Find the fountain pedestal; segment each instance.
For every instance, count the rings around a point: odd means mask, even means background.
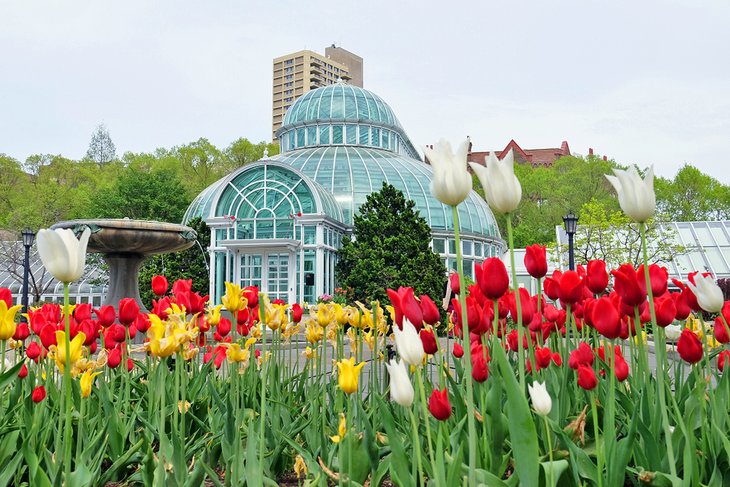
[[[96,219],[94,220],[74,220],[56,223],[52,228],[69,228],[80,231],[87,225],[92,231],[87,248],[88,252],[101,253],[109,268],[109,288],[104,299],[104,304],[116,306],[121,298],[135,298],[142,312],[147,311],[140,298],[138,280],[140,267],[148,256],[184,250],[192,246],[197,236],[192,228],[182,225],[162,222],[124,219]]]

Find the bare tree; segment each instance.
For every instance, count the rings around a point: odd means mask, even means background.
[[[0,273],[7,274],[18,282],[22,286],[24,274],[24,247],[21,241],[0,241]],[[41,297],[48,289],[53,281],[53,276],[48,273],[43,265],[32,265],[40,261],[35,246],[30,249],[29,294],[33,298],[29,300],[29,305],[40,301]]]

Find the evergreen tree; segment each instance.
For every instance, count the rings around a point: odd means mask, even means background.
[[[400,286],[409,286],[414,288],[416,295],[427,294],[435,300],[440,300],[444,292],[446,281],[446,270],[440,257],[429,246],[431,239],[430,227],[425,219],[417,212],[414,201],[407,200],[403,193],[387,183],[383,183],[382,190],[369,195],[354,219],[354,238],[344,237],[337,268],[339,282],[342,287],[351,289],[355,299],[365,302],[376,299],[386,301],[388,287],[396,289]]]
[[[97,127],[92,137],[86,154],[86,158],[91,160],[100,166],[102,166],[116,159],[116,151],[114,143],[113,143],[108,130],[103,123],[97,126]]]

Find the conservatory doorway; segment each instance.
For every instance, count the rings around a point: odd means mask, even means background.
[[[294,263],[294,254],[287,249],[267,249],[267,251],[239,253],[239,267],[240,277],[239,282],[242,287],[251,285],[259,287],[260,291],[267,293],[270,300],[281,299],[289,303],[294,301],[294,286],[293,277],[295,273],[291,271]]]

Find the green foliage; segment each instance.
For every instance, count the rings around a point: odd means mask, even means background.
[[[99,218],[124,218],[165,221],[177,223],[181,221],[185,211],[191,200],[186,192],[182,181],[172,170],[164,169],[154,169],[148,173],[129,167],[124,169],[114,183],[108,188],[93,195],[88,213],[88,217]]]
[[[196,217],[187,224],[195,230],[198,236],[197,243],[185,251],[153,256],[146,260],[139,272],[139,285],[141,300],[151,310],[152,301],[155,297],[151,289],[152,278],[156,275],[165,275],[171,287],[177,279],[192,279],[194,291],[204,295],[208,294],[209,284],[209,274],[207,264],[208,255],[205,251],[210,244],[210,232],[204,221]]]
[[[385,182],[381,190],[368,196],[365,204],[361,206],[354,220],[354,239],[344,238],[337,269],[340,286],[354,290],[354,298],[365,302],[374,299],[385,300],[387,295],[386,289],[402,286],[412,286],[417,294],[427,294],[435,299],[441,296],[445,288],[446,272],[440,257],[430,249],[431,233],[427,222],[415,209],[415,202],[406,199],[403,193]]]
[[[661,178],[657,178],[655,185],[657,200],[657,210],[660,217],[667,221],[691,221],[724,220],[730,219],[730,185],[723,184],[710,176],[703,173],[693,166],[685,164],[671,181]]]

